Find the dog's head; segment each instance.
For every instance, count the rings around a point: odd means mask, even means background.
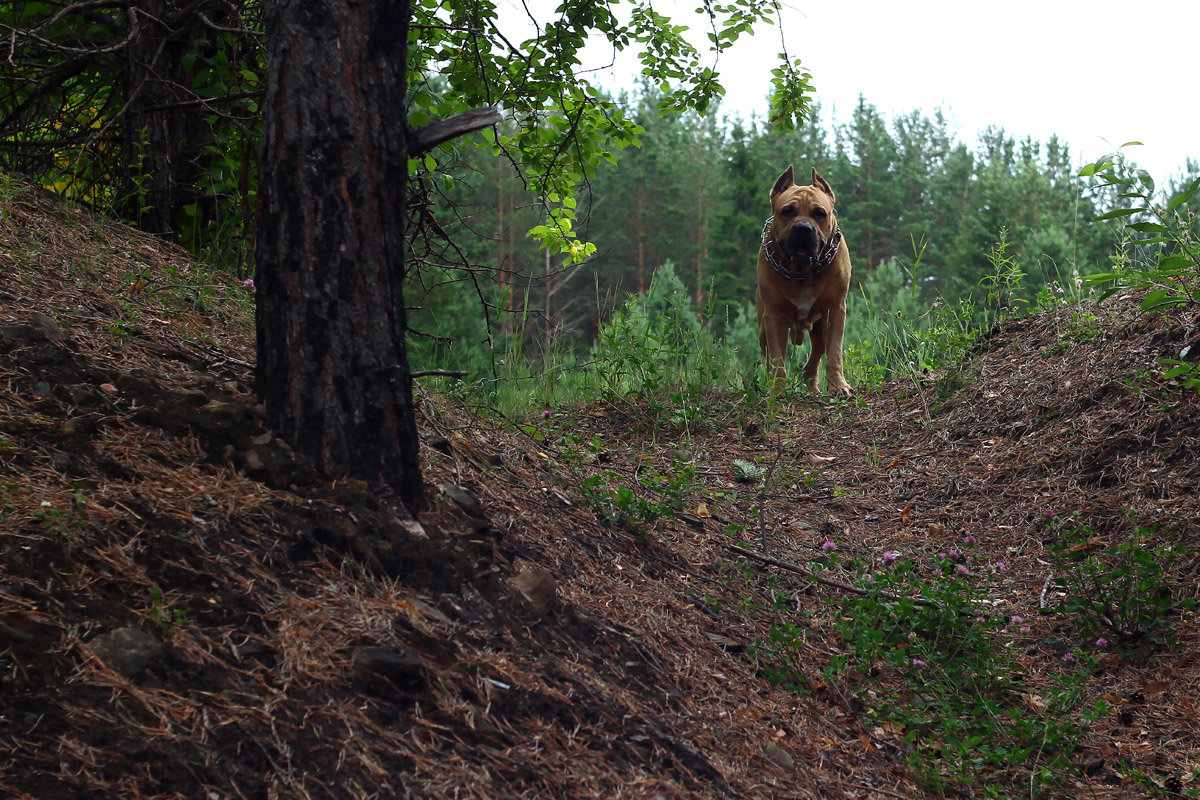
[[[787,260],[798,266],[809,266],[834,235],[837,225],[834,209],[835,196],[830,185],[812,168],[812,185],[800,186],[795,184],[793,167],[789,166],[778,179],[771,191],[773,214],[771,236]]]

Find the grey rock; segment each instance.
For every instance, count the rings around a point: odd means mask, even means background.
[[[485,514],[479,499],[471,492],[463,487],[447,483],[439,484],[440,490],[469,516],[481,520],[485,519]]]
[[[142,676],[148,668],[162,661],[164,650],[163,646],[155,637],[138,629],[126,627],[114,630],[96,637],[88,644],[96,656],[107,666],[130,680],[134,680]]]
[[[795,763],[793,756],[781,747],[773,743],[768,743],[762,748],[762,752],[765,758],[786,771],[790,771],[794,769]]]

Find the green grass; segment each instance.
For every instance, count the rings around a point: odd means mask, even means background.
[[[558,338],[531,354],[531,336],[522,328],[531,315],[518,315],[516,329],[504,334],[473,329],[454,332],[465,339],[493,341],[486,357],[476,352],[451,357],[471,375],[464,381],[429,379],[429,385],[466,402],[495,409],[514,419],[530,419],[556,409],[601,404],[637,417],[656,434],[686,435],[756,408],[773,415],[776,399],[767,392],[766,368],[759,362],[757,323],[752,305],[747,304],[727,320],[713,320],[713,307],[697,307],[670,264],[657,270],[646,293],[632,296],[610,314],[591,346],[583,351]],[[925,305],[914,296],[911,279],[898,264],[889,262],[870,274],[851,299],[844,351],[847,376],[859,395],[875,392],[888,380],[917,380],[934,371],[958,364],[984,325],[972,302],[955,304],[940,300]],[[785,398],[806,395],[801,376],[809,345],[788,348]],[[437,350],[421,351],[425,360],[434,360]]]

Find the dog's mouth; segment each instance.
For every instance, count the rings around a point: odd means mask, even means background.
[[[819,233],[811,223],[806,221],[800,221],[790,227],[782,238],[778,242],[780,249],[786,258],[794,262],[812,262],[816,254],[820,252],[822,244]]]
[[[801,263],[806,262],[811,263],[822,244],[818,241],[795,242],[793,236],[787,236],[777,242],[780,250],[788,261]]]

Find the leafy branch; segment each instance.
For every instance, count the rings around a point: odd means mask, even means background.
[[[490,1],[422,0],[414,5],[409,60],[410,77],[409,124],[416,127],[481,106],[502,103],[508,120],[485,133],[481,145],[519,165],[528,188],[541,198],[545,218],[528,232],[543,248],[565,254],[567,264],[579,263],[595,252],[595,246],[579,240],[576,230],[576,188],[594,177],[601,161],[615,162],[615,152],[639,143],[643,129],[587,81],[587,71],[581,69],[583,50],[592,34],[601,33],[617,53],[636,46],[643,75],[661,89],[660,113],[707,112],[725,94],[716,67],[721,53],[760,24],[772,24],[780,9],[777,0],[764,4],[741,0],[723,3],[706,0],[696,14],[707,23],[707,55],[687,40],[688,27],[655,10],[647,0],[634,0],[624,23],[615,14],[620,0],[566,0],[557,8],[557,17],[541,25],[533,18],[536,34],[516,44],[500,31],[497,6]],[[783,66],[773,71],[772,119],[779,128],[790,128],[803,119],[811,98],[810,76],[784,54]],[[426,168],[437,168],[437,160],[426,159]]]
[[[1144,311],[1154,311],[1177,306],[1200,304],[1200,251],[1190,230],[1176,215],[1176,210],[1190,201],[1200,187],[1200,176],[1190,182],[1164,205],[1155,201],[1156,183],[1147,171],[1130,165],[1123,154],[1119,153],[1102,157],[1080,169],[1080,177],[1099,177],[1102,181],[1096,188],[1115,188],[1119,199],[1129,201],[1130,206],[1117,208],[1096,217],[1096,221],[1120,220],[1125,228],[1138,236],[1128,241],[1131,247],[1157,247],[1160,252],[1156,263],[1146,266],[1135,265],[1118,273],[1102,273],[1083,277],[1085,282],[1092,285],[1110,284],[1100,295],[1101,300],[1124,288],[1147,289],[1147,294],[1141,303]],[[1121,148],[1138,144],[1131,141]]]

